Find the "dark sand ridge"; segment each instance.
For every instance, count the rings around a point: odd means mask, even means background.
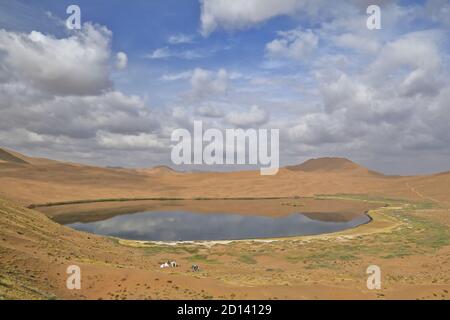
[[[61,223],[88,222],[103,220],[118,215],[146,211],[175,211],[179,210],[206,214],[213,213],[228,213],[244,215],[254,215],[280,217],[295,213],[301,213],[315,220],[341,222],[349,221],[369,210],[381,206],[376,204],[346,200],[317,200],[313,198],[304,198],[300,199],[279,199],[245,200],[172,200],[160,201],[156,200],[116,202],[103,202],[40,207],[36,209],[42,212],[54,220]]]
[[[276,176],[260,176],[259,171],[183,173],[159,167],[155,169],[121,169],[103,168],[28,157],[10,152],[15,157],[28,162],[23,164],[4,161],[0,163],[0,196],[20,202],[26,205],[53,202],[103,199],[136,198],[181,198],[185,199],[204,198],[256,198],[279,197],[306,197],[321,194],[360,194],[413,200],[450,203],[450,172],[436,175],[411,177],[385,176],[371,171],[345,159],[337,158],[315,159],[294,167],[281,168]]]

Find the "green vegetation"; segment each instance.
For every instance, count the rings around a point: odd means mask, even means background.
[[[199,250],[199,248],[194,246],[180,245],[147,245],[141,248],[143,249],[143,250],[146,255],[154,255],[163,253],[166,254],[181,254],[185,253],[192,254],[196,254]]]
[[[373,212],[374,218],[379,217],[378,223],[383,226],[390,223],[396,227],[373,232],[368,224],[368,233],[349,232],[332,238],[322,237],[291,238],[282,241],[268,242],[235,242],[225,245],[207,247],[199,244],[170,246],[164,245],[151,245],[144,248],[148,254],[160,254],[180,253],[182,258],[205,267],[206,271],[214,266],[217,277],[232,283],[238,282],[251,284],[258,283],[267,283],[268,279],[276,279],[277,283],[286,285],[298,283],[313,283],[318,280],[314,276],[316,272],[335,276],[333,281],[350,281],[361,276],[360,272],[365,273],[365,265],[361,266],[361,262],[383,260],[387,263],[396,263],[394,259],[411,259],[422,256],[432,256],[440,248],[450,245],[450,228],[433,218],[433,209],[440,209],[435,203],[406,201],[401,199],[384,198],[371,195],[341,195],[337,196],[320,196],[320,199],[333,199],[363,201],[369,201],[384,204]],[[238,267],[241,273],[229,273],[217,270],[220,264],[226,265],[231,258],[238,262]],[[391,281],[396,282],[427,281],[426,275],[404,278],[400,278],[394,274]],[[272,257],[273,264],[259,264],[258,257]],[[283,203],[284,205],[301,204],[300,200],[290,200]],[[280,268],[279,261],[296,265]],[[441,278],[435,281],[441,282],[445,278]],[[295,272],[291,270],[304,270],[301,272]]]
[[[239,256],[238,260],[241,262],[248,264],[255,264],[258,262],[250,255],[243,255]]]
[[[296,263],[303,262],[308,269],[323,268],[335,268],[337,263],[356,260],[364,256],[378,257],[384,259],[388,259],[401,258],[418,254],[431,253],[435,250],[450,245],[450,230],[447,226],[440,223],[419,215],[421,210],[428,210],[436,208],[436,204],[427,202],[405,202],[405,200],[383,198],[367,195],[339,195],[340,199],[349,199],[380,202],[387,204],[386,209],[380,209],[387,215],[395,218],[405,223],[404,227],[389,233],[383,233],[359,237],[358,241],[354,242],[350,245],[341,243],[331,244],[328,242],[318,241],[310,244],[310,248],[315,248],[312,251],[288,252],[285,258],[292,263]],[[321,196],[321,199],[337,198],[339,196]],[[401,208],[396,208],[393,210],[388,206],[401,204]]]
[[[396,205],[394,204],[400,205],[412,202],[411,201],[404,199],[387,198],[379,195],[361,194],[337,194],[333,195],[316,195],[314,199],[319,200],[335,199],[336,200],[348,200],[363,201],[373,203],[380,203],[388,205]]]
[[[188,257],[188,260],[197,263],[214,264],[221,263],[217,260],[213,259],[209,259],[208,255],[204,254],[198,254]]]
[[[304,207],[304,204],[300,202],[296,201],[292,201],[294,202],[282,202],[281,205],[284,206],[300,207]]]

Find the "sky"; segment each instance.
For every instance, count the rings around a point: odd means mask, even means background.
[[[425,174],[450,170],[450,91],[449,62],[450,2],[442,0],[406,1],[367,1],[349,0],[331,4],[323,0],[214,0],[122,1],[118,0],[74,1],[55,0],[31,1],[0,0],[0,145],[30,155],[103,166],[146,167],[163,164],[175,167],[170,161],[171,133],[178,128],[192,128],[193,120],[202,120],[205,127],[224,129],[231,128],[278,128],[280,132],[280,165],[298,164],[310,158],[326,156],[346,157],[370,168],[389,174]],[[66,27],[67,7],[73,4],[80,6],[82,29],[70,30]],[[366,25],[369,15],[365,10],[374,3],[381,8],[381,29],[369,30]]]

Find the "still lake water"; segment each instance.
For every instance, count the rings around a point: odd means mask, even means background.
[[[132,240],[161,241],[221,240],[229,240],[283,237],[329,233],[351,228],[368,222],[372,219],[367,215],[361,215],[350,221],[344,222],[322,221],[312,219],[300,213],[296,213],[283,217],[274,218],[263,216],[248,216],[233,214],[201,214],[192,212],[176,211],[149,211],[138,213],[119,215],[105,220],[85,223],[79,222],[66,225],[80,231]]]

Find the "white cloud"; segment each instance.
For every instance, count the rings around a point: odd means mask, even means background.
[[[126,69],[126,68],[128,64],[128,59],[127,55],[123,52],[118,52],[116,56],[116,67],[118,70],[122,70]]]
[[[0,142],[14,148],[49,150],[50,154],[64,154],[73,160],[83,158],[87,151],[100,149],[104,156],[108,149],[117,149],[122,145],[124,149],[135,148],[160,148],[162,142],[155,143],[160,129],[160,119],[156,121],[155,115],[140,97],[126,94],[113,89],[110,80],[110,73],[113,67],[126,67],[127,58],[124,53],[118,53],[113,60],[110,47],[111,33],[105,28],[99,26],[85,25],[82,30],[65,38],[58,39],[38,32],[27,34],[0,30],[0,70],[5,71],[0,78]]]
[[[151,53],[144,56],[146,58],[154,60],[160,59],[164,59],[175,58],[187,60],[193,60],[203,58],[211,54],[212,52],[196,50],[186,50],[178,51],[172,50],[168,47],[162,47],[164,48],[159,48],[155,50]]]
[[[430,16],[432,20],[441,24],[445,27],[450,27],[450,18],[449,20],[450,12],[450,3],[446,0],[427,0],[425,6],[425,12]]]
[[[241,127],[247,127],[261,125],[267,122],[269,118],[267,111],[256,105],[252,105],[248,111],[241,111],[243,112],[238,111],[230,112],[226,117],[226,121],[236,126]]]
[[[224,113],[221,107],[210,103],[210,104],[205,105],[197,107],[195,111],[198,115],[211,118],[220,118],[224,116]]]
[[[191,60],[200,59],[205,57],[209,55],[210,53],[205,52],[201,51],[191,50],[184,50],[186,51],[179,52],[174,54],[174,57],[187,60]]]
[[[53,97],[39,96],[31,90],[18,89],[22,95],[20,99],[14,98],[17,90],[12,87],[10,91],[5,86],[0,86],[0,96],[3,101],[10,101],[9,105],[0,104],[0,109],[2,113],[2,118],[9,120],[0,122],[0,130],[11,130],[19,126],[38,134],[56,136],[64,136],[75,139],[88,139],[94,137],[98,130],[127,134],[136,134],[142,132],[154,132],[159,129],[159,125],[151,111],[138,96],[129,96],[117,91],[111,91],[95,96],[67,96]]]
[[[403,4],[383,2],[382,31],[371,32],[365,28],[367,1],[347,1],[331,6],[324,1],[204,0],[202,4],[202,32],[206,36],[217,29],[235,30],[247,28],[280,15],[296,15],[290,22],[299,21],[299,28],[278,33],[264,49],[268,59],[247,64],[249,56],[238,57],[230,64],[231,53],[224,62],[231,70],[219,69],[218,60],[194,70],[172,69],[158,80],[181,82],[155,84],[158,108],[150,110],[146,98],[124,94],[111,83],[111,70],[127,64],[111,51],[112,34],[103,27],[93,26],[60,38],[37,32],[27,33],[0,31],[0,140],[5,145],[25,151],[36,150],[42,155],[70,160],[85,159],[97,164],[148,165],[162,162],[160,155],[166,155],[169,162],[170,152],[158,152],[170,144],[167,140],[173,128],[191,128],[192,120],[200,116],[207,126],[220,128],[261,126],[281,129],[282,162],[296,163],[303,156],[341,155],[359,160],[364,157],[392,172],[397,169],[430,167],[434,163],[448,170],[450,140],[448,103],[450,92],[446,10],[448,6],[440,1],[428,2],[425,8],[420,4]],[[156,50],[147,56],[152,59],[194,59],[211,55],[224,48],[205,47],[201,40],[194,46],[177,45],[191,41],[186,34],[176,34],[166,39],[167,47]],[[127,77],[127,87],[133,91],[134,79]],[[425,26],[442,29],[416,32]],[[249,34],[249,45],[254,46],[255,37]],[[263,32],[276,32],[267,25]]]
[[[215,73],[211,71],[199,68],[196,68],[192,73],[190,81],[192,89],[192,95],[197,98],[200,98],[218,94],[223,94],[227,91],[229,78],[228,72],[224,69],[220,69]]]
[[[287,130],[290,140],[298,144],[312,145],[316,147],[329,143],[342,143],[351,140],[346,131],[345,124],[342,118],[336,115],[331,116],[321,113],[314,113],[303,116],[296,125]]]
[[[429,31],[412,32],[386,44],[381,51],[377,58],[370,67],[370,77],[371,81],[385,83],[380,81],[388,77],[398,79],[398,88],[401,94],[405,95],[426,94],[424,95],[437,93],[442,84],[439,74],[442,64],[442,60],[439,45],[443,36],[441,32],[434,30]]]
[[[448,112],[444,112],[445,102],[450,96],[449,68],[445,62],[446,50],[442,46],[442,33],[435,30],[419,32],[412,32],[398,36],[387,42],[378,42],[379,54],[375,56],[364,49],[346,56],[352,60],[352,64],[325,63],[330,60],[329,54],[314,56],[312,75],[319,90],[317,96],[318,100],[311,103],[317,103],[316,110],[297,115],[296,119],[286,120],[284,126],[289,128],[285,136],[292,151],[318,155],[339,154],[349,157],[364,155],[371,158],[377,155],[378,167],[390,172],[412,173],[415,168],[426,169],[421,160],[436,164],[445,169],[442,160],[444,156],[450,154],[448,127]],[[404,163],[403,167],[393,164]]]
[[[145,55],[146,58],[151,59],[163,59],[171,57],[172,55],[168,47],[162,47],[164,48],[159,48],[153,51],[152,53]]]
[[[175,81],[189,79],[192,75],[192,71],[184,71],[182,72],[166,74],[162,75],[160,79],[164,81]]]
[[[338,78],[332,78],[322,84],[320,88],[325,110],[328,114],[338,110],[349,108],[353,108],[355,113],[359,110],[363,112],[367,112],[370,105],[371,95],[368,87],[357,80],[352,78],[345,74],[341,74]]]
[[[27,130],[22,128],[16,128],[18,129],[4,130],[0,130],[0,139],[3,144],[18,146],[26,146],[30,144],[36,145],[45,144],[46,142],[46,137]]]
[[[303,60],[308,57],[318,48],[319,40],[318,36],[316,35],[310,30],[303,31],[298,29],[287,31],[282,31],[278,33],[280,38],[274,40],[266,45],[266,53],[271,58],[286,58],[294,60]]]
[[[377,40],[368,36],[362,36],[352,33],[344,33],[333,38],[334,43],[338,46],[341,47],[349,48],[363,52],[372,53],[376,53],[379,49],[381,44]]]
[[[97,142],[102,146],[115,149],[133,149],[153,149],[164,148],[164,144],[160,141],[156,135],[152,134],[140,133],[136,135],[129,135],[115,134],[107,132],[102,131],[98,131],[96,138]]]
[[[175,34],[177,35],[172,35],[168,38],[168,42],[171,44],[185,44],[192,43],[194,39],[194,36],[192,35],[180,34]]]
[[[64,95],[83,95],[96,94],[111,87],[111,82],[109,78],[108,62],[110,55],[109,45],[112,33],[106,28],[85,23],[82,30],[67,38],[60,39],[34,31],[29,34],[17,33],[0,30],[0,50],[6,53],[4,63],[9,70],[13,70],[14,76],[21,81],[29,82],[34,86],[53,94]]]
[[[231,30],[236,29],[242,29],[280,15],[292,15],[307,4],[306,0],[219,0],[200,0],[201,6],[201,31],[204,36],[207,36],[219,27]]]

